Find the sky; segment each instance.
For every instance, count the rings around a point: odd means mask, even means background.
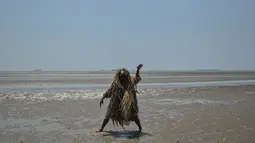
[[[49,70],[84,70],[113,69],[123,67],[135,69],[138,64],[144,64],[144,69],[151,70],[182,70],[205,69],[255,69],[255,0],[127,0],[125,1],[109,0],[20,0],[0,0],[0,70],[32,70],[36,69]]]

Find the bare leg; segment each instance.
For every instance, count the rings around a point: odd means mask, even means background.
[[[138,116],[134,116],[136,117],[133,117],[133,121],[136,123],[139,128],[139,131],[142,132],[142,129],[140,121]]]
[[[109,121],[109,119],[104,119],[103,123],[100,130],[98,131],[101,132],[102,132],[104,128]]]

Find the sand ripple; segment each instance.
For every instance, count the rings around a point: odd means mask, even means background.
[[[103,94],[105,91],[106,90],[98,89],[96,90],[81,90],[57,91],[51,91],[33,92],[11,92],[1,93],[0,96],[0,101],[4,100],[5,99],[11,99],[28,100],[41,100],[45,101],[54,100],[66,100],[70,99],[77,100],[82,100],[90,98],[100,98]]]
[[[27,92],[8,92],[0,93],[0,101],[7,99],[11,99],[28,100],[41,100],[45,101],[52,100],[66,100],[70,99],[75,100],[82,100],[96,98],[101,98],[106,89],[88,89],[84,90],[77,90],[57,91],[52,91],[48,90],[44,91],[39,91],[31,92],[33,91]],[[150,95],[157,96],[167,91],[163,89],[141,89],[143,90],[139,90],[139,96],[148,95]]]
[[[150,102],[152,102],[156,104],[165,105],[170,104],[175,105],[179,105],[194,104],[203,104],[218,103],[226,103],[222,101],[217,101],[202,99],[150,99]]]
[[[18,92],[6,92],[0,93],[0,102],[7,99],[14,99],[30,101],[34,101],[38,102],[43,101],[50,101],[55,100],[59,101],[68,100],[78,100],[97,99],[101,98],[104,93],[106,90],[106,88],[102,88],[100,89],[96,89],[74,90],[61,90],[57,91],[55,90],[51,91],[51,90],[40,91]],[[202,89],[198,90],[199,89],[192,87],[194,88],[147,88],[139,89],[138,92],[138,96],[141,98],[150,96],[155,98],[150,98],[150,100],[149,101],[155,104],[187,104],[200,103],[198,104],[217,103],[215,102],[219,103],[222,101],[212,101],[198,98],[194,99],[190,99],[191,97],[185,99],[178,99],[179,95],[181,96],[185,96],[197,94],[202,91],[204,95],[207,89],[206,87]],[[167,98],[165,99],[154,99],[160,96],[163,96]],[[176,96],[177,94],[177,98],[172,96]]]

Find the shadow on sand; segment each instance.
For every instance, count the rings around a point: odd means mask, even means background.
[[[146,135],[151,136],[152,136],[151,134],[142,132],[142,133],[138,131],[105,131],[107,134],[103,136],[112,136],[116,138],[121,138],[132,139],[136,139]]]

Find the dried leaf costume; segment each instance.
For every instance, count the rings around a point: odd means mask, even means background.
[[[138,116],[139,109],[136,95],[137,93],[137,85],[141,80],[141,78],[139,74],[139,69],[135,76],[131,76],[129,71],[127,69],[123,68],[122,69],[118,69],[115,74],[114,77],[113,81],[110,87],[104,94],[102,99],[106,98],[110,98],[110,103],[109,103],[105,117],[105,121],[111,119],[114,125],[121,125],[124,129],[124,125],[129,125],[131,121],[135,121],[139,127],[140,131],[141,130],[140,123]],[[119,78],[120,73],[122,72],[126,73],[128,78],[125,81],[125,85],[124,87]],[[105,125],[101,128],[103,129]]]

